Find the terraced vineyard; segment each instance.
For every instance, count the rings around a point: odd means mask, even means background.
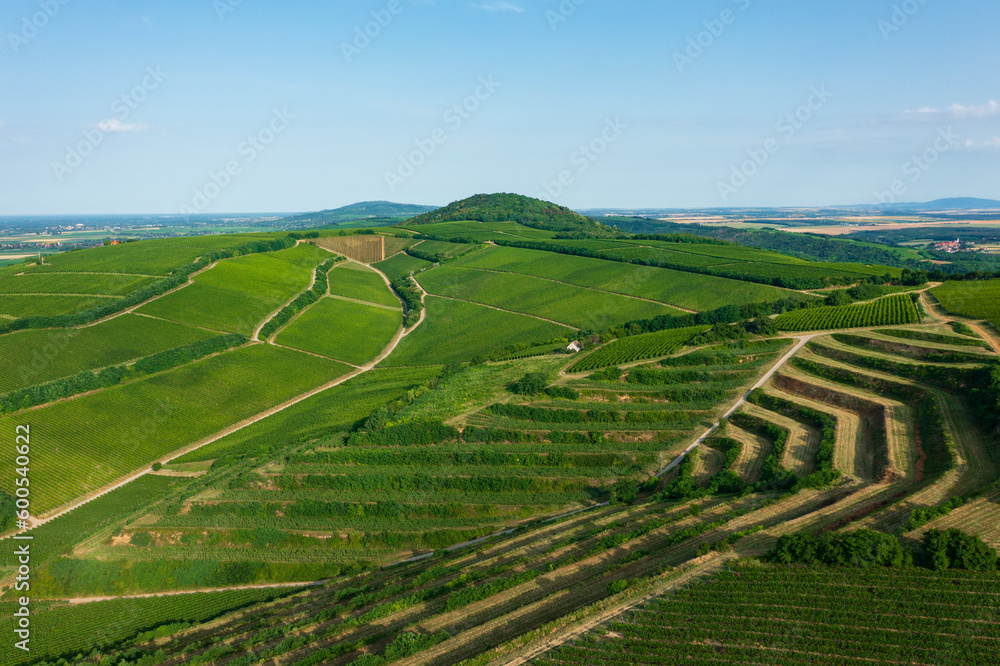
[[[1000,280],[988,280],[986,281],[950,281],[941,286],[931,290],[931,294],[940,301],[941,305],[950,312],[955,314],[976,319],[983,319],[989,322],[995,327],[1000,328]]]
[[[169,244],[165,255],[94,252],[95,287],[130,290],[133,278],[173,280],[170,294],[152,293],[106,321],[45,320],[46,328],[0,334],[0,351],[26,360],[0,375],[0,391],[27,390],[6,401],[0,429],[31,424],[31,516],[45,518],[133,474],[138,477],[33,529],[32,622],[47,633],[30,656],[1,654],[1,662],[218,664],[783,663],[991,663],[998,588],[997,431],[1000,361],[981,326],[953,321],[932,304],[924,324],[909,293],[852,306],[795,308],[815,296],[761,282],[787,268],[789,279],[899,275],[882,267],[832,266],[726,244],[561,233],[505,222],[449,222],[414,227],[435,240],[330,231],[265,236],[247,255],[190,265],[220,239]],[[10,588],[19,565],[8,548],[0,559],[2,630],[12,631]],[[569,250],[686,263],[685,268],[725,271],[725,277],[569,254]],[[0,506],[14,510],[16,457],[0,458]],[[503,247],[511,239],[562,245],[560,251]],[[352,263],[308,242],[313,239],[358,257]],[[55,271],[36,280],[55,289],[68,280]],[[116,598],[70,606],[56,600],[94,596]],[[80,270],[86,261],[57,255],[51,262]],[[385,281],[420,270],[411,286]],[[186,592],[162,598],[120,598],[158,592]],[[571,340],[583,341],[587,352],[567,353]],[[111,256],[135,272],[110,270]],[[0,292],[0,300],[37,297]]]
[[[806,331],[886,326],[919,323],[919,318],[912,299],[907,295],[894,295],[863,305],[858,305],[823,307],[794,311],[782,315],[775,320],[779,330],[796,332]]]
[[[628,337],[614,342],[589,355],[572,366],[569,372],[578,373],[615,365],[623,365],[642,360],[670,355],[677,351],[689,340],[696,335],[705,331],[704,327],[677,329]]]

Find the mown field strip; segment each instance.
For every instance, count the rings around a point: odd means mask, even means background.
[[[748,432],[730,423],[727,427],[727,436],[740,441],[743,445],[741,452],[734,465],[734,471],[748,483],[754,483],[759,480],[765,461],[770,454],[772,447],[772,442],[757,434]]]
[[[772,412],[756,405],[749,404],[743,409],[749,414],[765,420],[787,429],[790,433],[782,459],[781,464],[799,477],[803,477],[815,471],[816,463],[815,459],[820,439],[820,433],[812,427],[778,413]]]

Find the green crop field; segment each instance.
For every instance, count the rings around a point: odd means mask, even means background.
[[[89,272],[165,276],[175,269],[215,250],[233,247],[255,240],[268,237],[263,234],[203,236],[144,241],[57,254],[47,258],[44,266],[18,266],[5,269],[0,275],[8,275],[22,271],[30,273],[61,272]]]
[[[154,282],[158,278],[115,274],[62,274],[28,273],[20,276],[0,277],[0,303],[7,294],[60,294],[123,295]]]
[[[681,315],[682,311],[652,302],[513,273],[502,273],[458,267],[443,266],[420,276],[417,280],[429,293],[488,305],[545,318],[585,330],[598,330],[631,321],[663,315]]]
[[[432,263],[404,254],[398,254],[381,262],[378,262],[372,265],[386,274],[391,282],[401,277],[405,277],[425,269],[432,267]]]
[[[127,314],[90,327],[72,329],[40,330],[27,330],[0,336],[0,356],[8,360],[0,369],[0,393],[44,383],[51,380],[69,376],[85,370],[107,367],[211,337],[214,333],[175,323],[131,314]]]
[[[681,348],[685,342],[707,329],[707,327],[695,327],[691,328],[676,329],[627,337],[611,343],[584,358],[572,366],[569,371],[575,373],[584,372],[604,367],[627,364],[633,362],[672,354]]]
[[[161,626],[178,629],[190,623],[207,621],[228,612],[292,593],[293,589],[239,590],[156,598],[111,600],[76,606],[54,603],[33,609],[32,627],[37,637],[31,641],[31,652],[14,656],[13,660],[5,663],[12,665],[33,663],[42,658],[56,658],[62,655],[88,654],[95,648],[115,645]],[[3,614],[0,630],[12,636],[15,625],[12,615],[15,609],[12,603],[0,604]]]
[[[415,249],[427,253],[440,255],[447,258],[453,258],[471,250],[474,246],[468,244],[439,241],[424,240],[417,242],[414,246]]]
[[[977,627],[993,621],[1000,580],[994,575],[844,569],[832,571],[774,566],[738,569],[695,584],[620,617],[570,645],[556,649],[531,663],[541,666],[564,664],[590,664],[594,665],[747,663],[758,664],[844,664],[867,663],[988,664],[996,659],[995,637]]]
[[[276,343],[357,365],[361,365],[373,359],[387,346],[402,324],[402,312],[329,297],[321,300],[306,311],[277,335]]]
[[[32,463],[33,510],[40,514],[110,482],[166,454],[338,377],[348,370],[346,366],[299,352],[266,345],[254,345],[207,359],[144,379],[41,408],[26,415],[14,415],[0,418],[0,428],[13,432],[15,425],[28,423],[37,434]],[[0,460],[0,487],[11,492],[14,478],[13,459]]]
[[[776,319],[776,324],[780,330],[793,332],[898,325],[919,323],[919,317],[913,302],[908,294],[887,297],[871,303],[857,305],[822,307],[787,312]]]
[[[329,273],[330,293],[337,295],[394,307],[401,307],[399,299],[391,292],[380,275],[368,268],[354,263],[345,262],[337,266]]]
[[[428,296],[427,301],[427,319],[413,333],[404,338],[397,349],[383,364],[392,367],[414,365],[433,365],[466,360],[476,355],[486,354],[497,348],[519,343],[538,342],[573,334],[573,330],[523,315],[507,313],[471,303]]]
[[[438,369],[431,367],[387,369],[378,368],[318,394],[279,413],[220,439],[202,448],[182,456],[178,461],[182,463],[214,460],[224,455],[241,453],[253,447],[271,448],[277,442],[292,440],[300,437],[328,435],[340,431],[348,431],[375,410],[438,374]]]
[[[996,327],[1000,328],[1000,280],[990,280],[986,281],[950,281],[930,291],[940,302],[942,306],[950,312],[959,315],[988,321]]]
[[[0,298],[0,318],[8,318],[13,319],[32,316],[49,316],[82,312],[102,303],[113,301],[113,297],[98,298],[77,296],[47,295],[32,296],[24,295],[5,295]]]
[[[781,299],[808,300],[814,298],[801,293],[769,286],[672,270],[640,266],[589,258],[553,254],[541,251],[501,247],[493,247],[462,258],[449,265],[519,273],[617,293],[651,299],[677,307],[700,311],[713,309],[732,304],[740,305]]]
[[[204,327],[216,331],[250,334],[267,316],[307,287],[312,279],[313,269],[331,255],[311,245],[301,245],[296,247],[272,253],[250,255],[221,261],[208,270],[194,278],[194,283],[143,306],[138,312],[186,324]]]

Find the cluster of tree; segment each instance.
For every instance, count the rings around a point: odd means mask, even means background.
[[[711,381],[712,373],[706,370],[685,369],[661,370],[638,367],[630,370],[626,380],[628,384],[647,385],[658,385],[685,384]]]
[[[253,241],[233,248],[213,251],[191,263],[177,269],[168,277],[141,288],[123,297],[72,315],[36,316],[25,317],[0,324],[0,334],[18,330],[38,328],[63,328],[83,325],[104,318],[140,304],[184,284],[192,274],[207,267],[216,261],[243,255],[276,251],[292,247],[295,241],[288,238],[276,238],[278,239]]]
[[[604,433],[596,431],[587,433],[567,431],[551,431],[546,437],[549,442],[557,444],[598,444],[606,442]]]
[[[507,386],[507,390],[513,393],[522,395],[531,396],[540,394],[545,390],[548,384],[548,378],[545,373],[537,372],[532,372],[526,374],[519,379],[511,383]]]
[[[1000,433],[1000,363],[993,362],[983,367],[969,371],[966,377],[966,386],[969,397],[969,403],[977,419],[986,431],[995,435]]]
[[[0,395],[0,414],[6,414],[92,391],[117,385],[125,380],[170,369],[245,344],[248,338],[239,334],[228,334],[207,339],[152,355],[139,360],[130,366],[112,366],[96,371],[85,370],[75,375]]]
[[[477,245],[481,242],[471,237],[455,236],[445,236],[421,233],[412,236],[413,239],[420,240],[429,240],[456,244],[473,245]],[[404,235],[403,238],[410,238]]]
[[[919,565],[939,571],[954,569],[977,571],[996,571],[998,566],[998,553],[979,538],[956,529],[943,531],[929,530],[920,545],[913,548],[904,547],[896,536],[865,529],[843,533],[830,532],[820,535],[805,533],[782,536],[765,558],[767,561],[784,564],[823,565],[867,568],[874,567],[898,568]]]
[[[417,421],[387,426],[378,430],[352,433],[346,442],[347,446],[394,446],[425,445],[457,440],[460,435],[459,431],[453,427],[445,424],[439,419],[429,421]]]
[[[406,308],[405,326],[408,328],[416,324],[419,320],[423,306],[421,290],[411,278],[407,277],[401,277],[391,283],[392,290],[404,301]]]
[[[302,233],[296,232],[292,232],[288,234],[289,238],[294,240],[309,239],[315,239],[319,238],[320,234],[316,231],[311,231]]]
[[[453,221],[506,222],[513,221],[529,227],[554,231],[571,231],[592,230],[596,232],[602,230],[602,225],[567,208],[548,202],[516,194],[500,193],[498,194],[479,194],[460,201],[454,202],[440,209],[414,217],[407,222],[407,226],[414,225],[434,224]]]
[[[137,361],[130,367],[134,374],[151,374],[174,368],[242,345],[249,341],[247,337],[241,334],[227,334],[195,342],[191,344],[148,356]]]
[[[687,412],[641,411],[626,411],[593,409],[589,410],[554,409],[500,403],[492,405],[486,410],[491,414],[512,419],[540,423],[565,423],[572,424],[595,423],[652,423],[685,422],[697,417],[695,414]]]
[[[964,497],[955,497],[936,506],[922,507],[918,507],[912,510],[908,518],[897,530],[897,534],[903,534],[918,529],[932,521],[947,515],[956,508],[962,507],[965,503]]]

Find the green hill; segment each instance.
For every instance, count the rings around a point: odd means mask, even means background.
[[[332,226],[337,227],[368,226],[389,226],[423,213],[435,210],[435,206],[396,203],[385,201],[366,201],[338,208],[303,214],[286,218],[282,222],[301,224],[304,227]]]
[[[478,194],[463,200],[454,202],[442,208],[418,216],[408,221],[408,225],[432,224],[455,221],[504,222],[516,222],[525,226],[552,231],[569,232],[596,232],[604,229],[603,225],[559,205],[520,195],[507,193],[497,194]]]

